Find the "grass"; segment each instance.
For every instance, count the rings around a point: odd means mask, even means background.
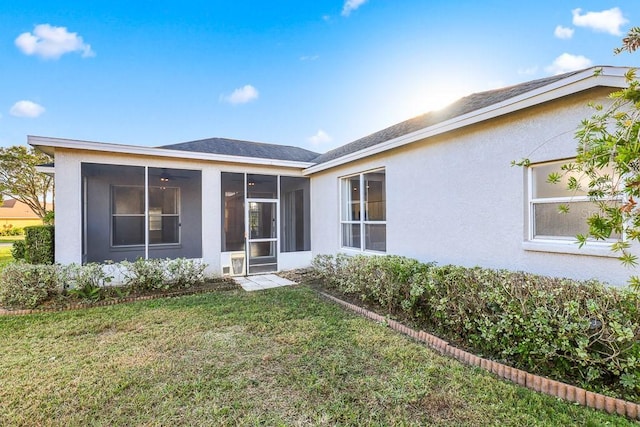
[[[312,290],[302,287],[257,292],[231,291],[66,312],[0,318],[0,419],[11,425],[351,425],[556,426],[635,425],[624,419],[560,401],[500,380],[479,369],[469,367],[439,355],[388,328],[348,313],[317,296]]]
[[[13,258],[11,254],[11,246],[4,246],[0,247],[0,267],[9,263],[13,261]]]
[[[0,243],[12,243],[15,241],[20,240],[24,240],[26,236],[22,235],[20,236],[0,236]]]

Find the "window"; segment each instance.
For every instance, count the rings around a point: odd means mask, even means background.
[[[572,177],[580,181],[583,187],[587,186],[586,178],[582,177],[577,173],[563,175],[562,181],[558,183],[548,183],[548,175],[555,172],[564,174],[560,167],[568,161],[561,161],[536,165],[532,165],[529,170],[530,196],[529,206],[530,240],[550,240],[575,242],[577,234],[587,234],[589,230],[587,218],[599,209],[589,198],[588,192],[583,189],[576,191],[566,189],[568,180]],[[569,206],[569,211],[562,214],[559,210],[561,205]],[[619,239],[620,235],[612,235],[611,239]]]
[[[145,245],[145,194],[144,187],[136,186],[112,186],[112,246],[122,246]],[[179,204],[179,189],[168,187],[149,187],[149,244],[179,244],[179,229],[180,225]]]
[[[112,246],[142,245],[145,241],[144,225],[145,221],[144,187],[124,186],[114,186],[112,189]]]
[[[381,169],[348,177],[341,179],[341,233],[342,247],[366,251],[386,252],[386,201],[385,170]]]

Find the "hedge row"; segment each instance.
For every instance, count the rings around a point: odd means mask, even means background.
[[[315,271],[325,283],[348,295],[356,296],[393,314],[407,316],[421,327],[481,354],[530,372],[573,383],[585,388],[637,401],[640,397],[640,294],[629,289],[615,289],[594,281],[582,282],[509,271],[428,264],[397,256],[354,256],[317,256],[313,263]]]
[[[48,225],[43,225],[39,226],[24,227],[25,237],[24,241],[17,241],[13,243],[12,252],[13,258],[17,260],[23,260],[28,263],[33,264],[52,264],[55,262],[54,241],[54,226]]]
[[[134,293],[141,293],[158,290],[184,289],[203,283],[206,279],[204,272],[206,265],[198,260],[178,259],[154,259],[105,265],[94,263],[83,265],[72,264],[67,266],[39,264],[28,264],[22,261],[7,264],[0,272],[0,307],[23,309],[31,309],[61,298],[71,297],[86,301],[98,301],[109,296],[122,297]],[[121,286],[108,287],[116,275],[121,276],[124,282]]]

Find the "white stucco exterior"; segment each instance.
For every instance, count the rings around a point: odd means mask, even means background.
[[[593,243],[579,249],[574,242],[532,240],[529,235],[528,168],[510,166],[512,161],[527,158],[533,163],[572,159],[576,151],[574,133],[581,120],[593,113],[587,106],[589,101],[607,102],[607,96],[615,87],[624,87],[624,68],[606,67],[599,77],[594,77],[593,69],[574,74],[546,85],[409,133],[316,164],[96,143],[30,136],[29,143],[55,156],[56,204],[56,262],[80,264],[82,248],[81,164],[91,163],[199,170],[202,175],[202,258],[209,266],[209,272],[217,274],[230,262],[231,253],[221,251],[221,172],[229,172],[306,177],[310,178],[310,231],[311,251],[278,253],[278,268],[282,270],[307,266],[314,255],[344,253],[352,254],[367,253],[341,247],[340,182],[343,177],[383,168],[385,172],[386,216],[386,253],[406,256],[428,262],[518,270],[552,276],[599,280],[622,286],[633,272],[623,267],[605,243]],[[636,245],[631,251],[640,255]]]
[[[87,163],[175,168],[180,169],[200,170],[202,174],[202,261],[208,264],[207,273],[220,275],[222,271],[222,264],[229,255],[221,253],[221,205],[220,200],[221,172],[230,172],[290,176],[302,176],[302,168],[236,163],[231,163],[162,157],[157,155],[138,155],[56,147],[55,152],[56,212],[55,254],[56,262],[61,264],[82,263],[82,215],[83,210],[80,196],[82,191],[81,164]],[[279,269],[299,268],[309,265],[312,257],[310,251],[279,254]]]
[[[446,264],[522,270],[539,274],[580,279],[594,278],[615,284],[624,284],[630,273],[612,254],[608,247],[597,245],[581,249],[574,243],[545,244],[528,242],[527,174],[525,168],[511,166],[511,161],[528,158],[534,163],[575,157],[576,144],[573,135],[580,121],[591,114],[586,103],[597,98],[603,100],[611,89],[598,89],[533,107],[385,152],[371,157],[312,174],[312,211],[316,213],[312,224],[313,254],[360,253],[353,250],[340,248],[339,181],[341,177],[382,167],[386,170],[387,218],[386,223],[387,253]]]

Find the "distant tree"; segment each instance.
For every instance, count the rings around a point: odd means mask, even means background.
[[[48,212],[46,200],[54,195],[54,182],[52,177],[36,171],[36,166],[52,162],[51,157],[34,149],[23,146],[13,146],[5,148],[0,148],[0,201],[4,197],[14,198],[26,204],[39,218],[45,218]]]

